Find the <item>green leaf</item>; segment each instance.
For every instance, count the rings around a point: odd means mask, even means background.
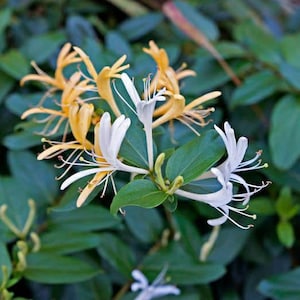
[[[107,48],[118,56],[122,56],[122,55],[126,54],[129,62],[132,56],[132,52],[129,44],[124,38],[121,34],[115,31],[109,31],[105,36],[105,43]],[[118,45],[117,47],[115,46]]]
[[[167,276],[172,283],[183,285],[206,284],[219,278],[226,272],[222,265],[211,263],[201,263],[197,260],[187,254],[177,242],[172,242],[166,247],[162,248],[156,253],[148,255],[142,263],[142,270],[148,278],[155,278],[164,267],[168,266]]]
[[[2,33],[9,24],[11,18],[12,12],[10,8],[6,7],[2,8],[1,7],[0,16],[0,33]]]
[[[230,104],[232,108],[241,105],[249,105],[260,102],[268,97],[274,93],[279,89],[281,84],[281,80],[270,71],[266,70],[267,71],[262,71],[254,74],[250,76],[244,81],[242,85],[236,88],[232,96]]]
[[[36,282],[50,284],[62,284],[79,282],[87,280],[97,275],[101,271],[98,266],[92,266],[80,259],[74,257],[60,256],[55,254],[38,252],[39,253],[30,253],[26,258],[27,264],[27,268],[25,269],[24,276],[25,278]]]
[[[7,74],[16,79],[19,80],[29,72],[29,61],[25,58],[23,54],[17,50],[12,49],[0,56],[0,69]]]
[[[134,254],[130,248],[120,239],[116,236],[112,234],[107,233],[99,234],[100,240],[100,244],[97,249],[100,255],[104,258],[121,273],[127,278],[131,280],[131,273],[135,266],[135,258]]]
[[[283,62],[282,62],[279,67],[279,70],[281,74],[288,82],[290,84],[295,88],[299,90],[300,90],[300,69],[299,67],[295,67],[287,63]]]
[[[4,98],[6,95],[12,88],[14,86],[15,82],[11,77],[2,72],[0,72],[0,105],[4,99]]]
[[[279,169],[286,170],[292,167],[299,157],[300,155],[300,99],[299,99],[292,95],[285,95],[275,106],[272,114],[271,121],[271,126],[269,140],[270,148],[272,157],[274,163]]]
[[[99,275],[94,277],[87,281],[83,282],[80,284],[74,284],[73,287],[75,291],[76,299],[77,300],[83,299],[86,300],[96,300],[96,299],[100,300],[99,296],[100,298],[101,296],[101,300],[110,300],[113,298],[112,293],[112,286],[111,282],[108,277],[107,274],[101,274]]]
[[[29,122],[24,122],[20,123],[15,126],[15,132],[4,137],[3,142],[4,145],[11,150],[25,150],[33,146],[40,145],[41,143],[41,135],[36,134],[42,131],[45,125],[39,124],[36,123],[32,121],[27,121]]]
[[[89,232],[78,231],[74,229],[66,230],[66,228],[57,228],[57,230],[47,232],[41,235],[41,252],[49,252],[53,254],[69,254],[77,252],[88,249],[95,248],[99,245],[100,240],[98,234],[93,233]]]
[[[39,93],[31,93],[25,94],[17,93],[13,93],[8,96],[5,102],[6,107],[13,113],[19,116],[21,116],[22,115],[24,111],[35,106],[40,106],[37,104],[39,104],[41,100],[44,95],[45,94],[41,92]],[[45,105],[47,101],[46,100],[43,104],[48,108],[54,108],[53,104],[51,105]],[[34,115],[35,119],[37,115]],[[50,101],[53,102],[53,99]],[[46,116],[46,114],[43,115]]]
[[[256,197],[249,202],[249,207],[248,211],[255,214],[262,215],[274,215],[276,212],[274,201],[270,198],[264,197]]]
[[[300,34],[298,33],[296,34],[284,35],[280,41],[280,49],[284,59],[288,63],[293,66],[296,67],[300,68],[300,55],[299,51],[295,51],[297,48],[300,42]]]
[[[279,44],[277,40],[262,26],[258,25],[252,21],[248,20],[234,27],[234,34],[236,38],[243,46],[251,51],[258,59],[262,61],[273,65],[277,65],[281,60],[281,56],[279,50]]]
[[[300,267],[293,270],[283,274],[273,276],[268,279],[262,280],[259,284],[258,289],[262,294],[277,300],[299,300],[300,290],[299,280],[300,276]]]
[[[58,191],[58,184],[55,178],[56,175],[55,170],[52,165],[44,161],[38,161],[34,155],[27,151],[10,151],[8,154],[8,160],[11,171],[15,178],[21,182],[27,187],[29,196],[39,203],[49,203],[53,202]]]
[[[126,39],[131,41],[140,38],[155,29],[163,19],[163,15],[160,13],[148,13],[148,14],[136,17],[130,18],[121,23],[119,27],[120,32],[121,32]]]
[[[162,219],[160,215],[157,210],[153,209],[146,209],[139,207],[127,207],[126,210],[126,216],[124,219],[129,229],[134,236],[140,241],[144,243],[150,243],[155,241],[160,238],[161,233],[163,229],[163,224]]]
[[[20,182],[14,178],[10,177],[0,176],[0,205],[5,204],[7,205],[6,215],[10,218],[15,226],[20,230],[22,230],[26,222],[28,215],[29,211],[28,200],[30,197],[28,192],[29,192],[24,182]]]
[[[12,270],[12,265],[10,257],[5,244],[4,243],[0,241],[0,286],[2,283],[6,276],[6,280],[7,279],[9,278]],[[3,271],[6,273],[4,277]],[[2,269],[5,268],[5,270]]]
[[[292,225],[289,221],[281,220],[277,225],[276,227],[277,235],[281,243],[288,248],[291,248],[293,245],[295,241],[295,237],[294,230]]]
[[[291,189],[288,187],[283,187],[280,192],[279,198],[277,199],[276,204],[276,210],[278,214],[282,220],[289,220],[295,216],[298,212],[300,207],[299,205],[294,203],[291,192]]]
[[[132,165],[147,169],[148,167],[147,151],[146,144],[146,140],[144,131],[140,126],[132,123],[127,132],[125,139],[124,139],[119,152],[119,155]]]
[[[208,169],[221,158],[224,152],[224,146],[218,134],[214,130],[210,130],[194,139],[190,142],[182,146],[175,151],[169,159],[166,166],[166,175],[169,180],[172,181],[178,176],[183,176],[185,185],[186,184],[199,176]]]
[[[52,212],[49,217],[49,224],[50,228],[54,228],[64,230],[73,230],[77,232],[88,232],[92,230],[101,230],[113,228],[116,228],[120,226],[120,219],[112,216],[107,209],[100,206],[92,205],[88,205],[71,211],[63,212]]]
[[[42,63],[46,61],[59,47],[66,39],[65,33],[58,31],[54,32],[50,32],[45,34],[36,35],[26,40],[26,41],[22,46],[21,51],[28,59],[33,60],[38,63]]]
[[[70,41],[71,41],[73,45],[81,46],[84,42],[87,37],[96,39],[96,34],[92,25],[87,19],[82,16],[78,15],[74,15],[72,14],[67,17],[65,29],[68,37],[69,42]]]
[[[200,249],[202,243],[201,242],[201,236],[198,229],[194,223],[190,219],[188,215],[184,215],[180,210],[177,210],[175,214],[175,218],[181,238],[181,242],[186,252],[196,259],[199,259]]]
[[[208,261],[224,264],[228,264],[234,260],[237,255],[238,255],[245,244],[246,243],[250,233],[250,231],[242,230],[238,228],[233,227],[231,228],[222,228],[220,231],[217,239],[212,250],[208,256],[207,262]]]
[[[192,6],[186,2],[180,1],[175,1],[175,5],[190,23],[192,24],[199,30],[210,40],[214,40],[218,39],[219,33],[219,32],[218,28],[214,22],[204,15],[197,10]]]
[[[117,214],[118,210],[123,207],[128,206],[139,206],[145,208],[152,208],[157,206],[164,202],[167,199],[168,195],[162,191],[158,190],[155,184],[148,180],[143,179],[139,179],[133,181],[122,187],[113,199],[112,204],[111,202],[110,210],[112,214]]]
[[[80,192],[88,183],[93,177],[93,175],[79,179],[70,186],[68,188],[64,193],[60,199],[59,203],[49,209],[51,209],[51,211],[60,212],[64,212],[76,209],[78,209],[76,203],[79,196]],[[89,195],[85,201],[83,205],[84,206],[88,205],[93,199],[95,199],[98,194],[102,191],[104,182],[103,184],[96,186],[95,188]]]

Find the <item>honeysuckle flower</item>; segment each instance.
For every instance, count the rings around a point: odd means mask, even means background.
[[[92,162],[81,158],[81,163],[76,164],[79,165],[93,167],[86,170],[80,171],[66,179],[61,186],[62,191],[68,186],[79,179],[92,174],[96,174],[94,177],[82,191],[77,201],[77,206],[81,206],[83,204],[87,197],[97,185],[101,184],[109,175],[116,171],[121,171],[140,174],[148,174],[149,171],[138,167],[128,165],[122,162],[118,157],[119,150],[124,139],[127,131],[130,125],[130,119],[121,114],[111,125],[111,118],[109,113],[105,112],[101,118],[99,124],[95,129],[95,138],[94,153],[87,152],[92,158]]]
[[[151,86],[151,92],[155,87],[158,89],[165,87],[169,91],[175,92],[175,90],[178,85],[178,81],[186,77],[190,76],[194,76],[197,74],[193,70],[185,69],[185,64],[179,69],[175,71],[169,64],[169,59],[167,53],[164,48],[159,48],[154,41],[149,41],[149,48],[143,48],[143,51],[148,54],[153,58],[157,65],[157,72]]]
[[[70,78],[64,85],[64,88],[62,93],[60,102],[55,102],[57,109],[51,109],[40,106],[31,108],[27,110],[22,114],[21,119],[24,119],[31,115],[36,114],[46,114],[50,115],[41,120],[38,120],[37,122],[46,124],[43,130],[40,134],[46,135],[48,136],[56,133],[64,121],[68,118],[70,105],[75,101],[82,103],[84,103],[80,96],[91,87],[88,83],[88,80],[80,81],[81,75],[79,72],[75,72]],[[49,130],[50,127],[55,120],[57,121],[54,127]]]
[[[263,183],[260,185],[255,185],[247,183],[241,176],[236,174],[238,172],[254,170],[267,167],[267,164],[261,165],[261,161],[257,159],[261,156],[261,151],[257,152],[256,156],[247,161],[243,161],[248,145],[248,141],[246,137],[240,137],[237,141],[236,139],[234,131],[227,121],[224,125],[224,133],[219,127],[215,126],[215,128],[221,137],[225,145],[227,152],[227,157],[225,161],[199,177],[197,180],[213,177],[216,177],[218,181],[221,185],[221,189],[214,193],[202,194],[198,194],[185,191],[182,189],[175,191],[175,194],[191,199],[206,203],[215,208],[223,215],[222,217],[207,221],[210,225],[214,226],[223,224],[228,219],[241,228],[248,229],[254,225],[242,226],[229,216],[230,211],[255,219],[256,215],[250,215],[244,212],[248,207],[247,205],[252,195],[258,192],[269,184],[270,182]],[[242,193],[233,193],[233,185],[235,184],[241,185],[246,191]],[[244,207],[242,208],[237,208],[228,204],[231,203],[240,202]]]
[[[163,96],[165,89],[163,89],[157,92],[155,90],[151,98],[150,91],[150,77],[144,81],[144,99],[142,100],[139,95],[132,81],[126,73],[122,73],[121,76],[122,81],[131,99],[135,106],[135,111],[138,118],[144,126],[145,133],[146,137],[147,150],[148,156],[149,169],[152,170],[153,166],[153,147],[152,130],[152,126],[153,114],[155,107],[157,101],[164,101],[166,96]]]
[[[132,291],[135,292],[139,290],[141,290],[140,294],[134,299],[137,300],[150,300],[156,298],[157,298],[168,295],[179,295],[180,291],[176,286],[172,285],[164,284],[164,277],[166,272],[166,268],[165,267],[150,286],[148,280],[145,276],[141,271],[136,269],[132,271],[132,275],[136,282],[132,283],[131,288]]]
[[[111,87],[111,80],[115,78],[120,78],[120,73],[129,67],[129,64],[123,65],[126,59],[126,55],[124,55],[117,60],[111,67],[105,66],[98,74],[90,59],[84,51],[78,47],[74,47],[75,51],[79,54],[85,64],[88,71],[91,76],[93,81],[96,83],[97,89],[96,89],[101,98],[107,101],[113,112],[116,116],[120,116],[121,114],[117,105],[115,101]]]
[[[191,129],[197,134],[198,134],[189,123],[192,123],[202,126],[206,125],[204,118],[214,111],[214,108],[209,108],[203,109],[202,104],[221,95],[221,93],[217,91],[206,94],[198,98],[187,104],[185,97],[181,94],[180,89],[179,81],[185,77],[190,76],[195,76],[195,71],[183,69],[184,67],[176,71],[170,66],[168,56],[165,50],[158,48],[156,44],[151,40],[149,43],[150,48],[143,48],[144,52],[148,53],[156,62],[158,69],[153,81],[156,84],[157,88],[165,87],[166,91],[167,101],[154,111],[154,116],[158,118],[153,123],[153,127],[156,127],[174,119],[176,119],[180,121]],[[151,89],[153,90],[153,85]]]
[[[30,74],[23,77],[20,83],[22,85],[28,81],[39,81],[46,84],[55,89],[63,90],[67,81],[63,74],[64,68],[71,64],[76,63],[81,61],[81,60],[74,51],[70,52],[71,48],[71,43],[66,43],[62,48],[58,55],[56,65],[56,69],[54,77],[49,76],[38,67],[35,62],[32,62],[33,67],[34,67],[38,74]]]
[[[61,165],[56,167],[61,168],[68,164],[68,167],[65,171],[59,178],[63,177],[68,171],[71,167],[73,162],[77,160],[82,154],[86,150],[93,150],[93,145],[87,138],[87,134],[89,130],[91,125],[92,117],[94,110],[94,106],[91,104],[84,103],[81,107],[78,103],[74,102],[70,105],[69,112],[69,121],[72,133],[75,139],[74,141],[66,142],[62,142],[52,141],[45,139],[42,140],[51,145],[51,146],[39,154],[37,158],[39,160],[52,158],[61,154],[68,150],[72,150],[71,154],[65,159],[60,156],[62,161]]]
[[[258,151],[254,157],[249,160],[243,161],[246,151],[248,147],[248,139],[243,136],[236,140],[235,134],[233,129],[228,122],[224,122],[224,127],[225,133],[219,127],[215,125],[215,129],[221,137],[225,145],[227,153],[227,158],[222,164],[217,167],[223,174],[226,181],[231,181],[231,182],[239,184],[243,186],[246,192],[245,193],[237,194],[236,197],[239,201],[243,201],[244,205],[248,203],[250,199],[251,195],[258,192],[269,184],[269,182],[263,183],[260,185],[253,185],[246,182],[241,176],[235,173],[246,171],[255,170],[267,167],[267,164],[261,164],[261,160],[258,159],[261,155],[262,151]]]

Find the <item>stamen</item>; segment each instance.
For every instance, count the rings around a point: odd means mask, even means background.
[[[217,207],[214,208],[216,209],[222,214],[230,221],[235,225],[240,228],[246,230],[250,229],[250,228],[254,227],[253,223],[246,226],[240,224],[236,221],[233,219],[228,215],[221,209]],[[232,208],[228,206],[227,206],[230,210]]]

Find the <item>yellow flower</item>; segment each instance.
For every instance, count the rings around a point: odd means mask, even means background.
[[[100,121],[95,128],[94,152],[90,153],[92,159],[90,160],[80,159],[81,163],[78,165],[92,167],[78,172],[69,177],[62,183],[61,188],[63,190],[68,186],[79,179],[95,173],[94,177],[81,192],[79,197],[77,200],[77,207],[81,206],[94,189],[103,182],[105,182],[102,195],[104,195],[107,185],[108,180],[114,171],[121,171],[131,173],[144,174],[148,174],[150,171],[137,167],[128,165],[125,163],[118,157],[120,148],[131,122],[130,119],[122,115],[116,119],[112,124],[109,112],[105,112],[102,116]],[[114,190],[116,194],[116,191],[114,184],[112,179],[112,181]]]
[[[204,119],[210,112],[214,111],[214,108],[203,109],[202,104],[207,101],[218,97],[221,93],[217,91],[206,94],[198,98],[194,99],[191,103],[187,104],[184,96],[181,94],[180,89],[179,81],[188,76],[194,76],[195,72],[188,69],[184,69],[185,66],[175,71],[169,64],[169,59],[165,50],[160,48],[152,41],[149,42],[149,48],[142,49],[153,58],[157,65],[158,69],[154,79],[152,81],[152,89],[159,88],[157,89],[166,88],[165,94],[168,100],[154,111],[154,117],[158,117],[151,126],[156,127],[174,119],[177,119],[195,131],[189,123],[193,123],[202,126],[207,124]]]
[[[117,60],[111,67],[107,66],[103,67],[101,71],[98,74],[90,59],[84,51],[78,47],[74,47],[74,49],[80,56],[85,64],[88,71],[91,76],[97,87],[97,91],[101,98],[107,101],[113,112],[117,117],[121,115],[117,105],[114,98],[111,87],[111,80],[115,78],[121,78],[120,72],[121,72],[129,67],[129,64],[123,65],[126,59],[126,55],[124,55]]]
[[[31,74],[27,75],[21,80],[20,84],[22,85],[28,81],[39,81],[48,85],[52,86],[55,90],[59,89],[60,90],[64,89],[65,85],[67,81],[63,73],[64,68],[71,64],[81,61],[81,58],[77,57],[77,53],[74,51],[70,52],[71,47],[71,43],[66,43],[62,48],[58,56],[57,60],[56,69],[54,77],[48,75],[37,66],[35,62],[32,62],[32,66],[34,67],[38,74]]]
[[[76,101],[83,104],[83,100],[79,97],[86,91],[89,90],[92,86],[88,84],[88,80],[79,81],[81,76],[80,72],[75,72],[71,77],[65,84],[61,97],[61,103],[56,103],[59,109],[53,109],[42,107],[34,107],[27,110],[22,114],[21,118],[24,119],[31,115],[36,114],[46,114],[50,115],[43,119],[37,122],[46,123],[44,130],[39,134],[47,135],[51,135],[56,133],[63,122],[63,121],[67,119],[69,115],[69,108],[71,104]],[[56,124],[49,132],[48,130],[55,119],[58,119]]]
[[[79,150],[77,149],[85,150],[91,150],[93,147],[92,143],[87,139],[87,134],[89,130],[91,125],[92,117],[94,110],[94,105],[85,103],[80,107],[78,103],[74,102],[70,105],[69,112],[69,121],[72,133],[76,141],[66,142],[56,142],[43,139],[43,141],[47,142],[52,145],[50,148],[48,148],[38,155],[38,160],[46,159],[51,158],[67,150],[72,149]]]
[[[43,139],[43,141],[51,145],[51,146],[39,154],[37,158],[38,160],[49,159],[62,154],[63,153],[68,150],[72,150],[71,154],[64,160],[61,156],[60,159],[64,162],[57,168],[61,168],[68,164],[68,168],[66,170],[59,178],[63,177],[71,167],[77,159],[81,156],[84,151],[91,151],[93,148],[93,144],[87,139],[87,135],[90,128],[94,111],[94,105],[85,103],[80,106],[77,102],[73,102],[69,107],[69,114],[68,118],[72,133],[75,140],[68,142],[60,142]]]

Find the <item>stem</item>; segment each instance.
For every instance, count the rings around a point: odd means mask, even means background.
[[[236,85],[240,85],[241,81],[240,80],[218,51],[214,47],[202,32],[200,31],[186,19],[184,15],[180,12],[172,1],[166,1],[162,6],[162,11],[178,28],[199,45],[203,47],[212,54],[212,55],[218,62],[224,70]]]

